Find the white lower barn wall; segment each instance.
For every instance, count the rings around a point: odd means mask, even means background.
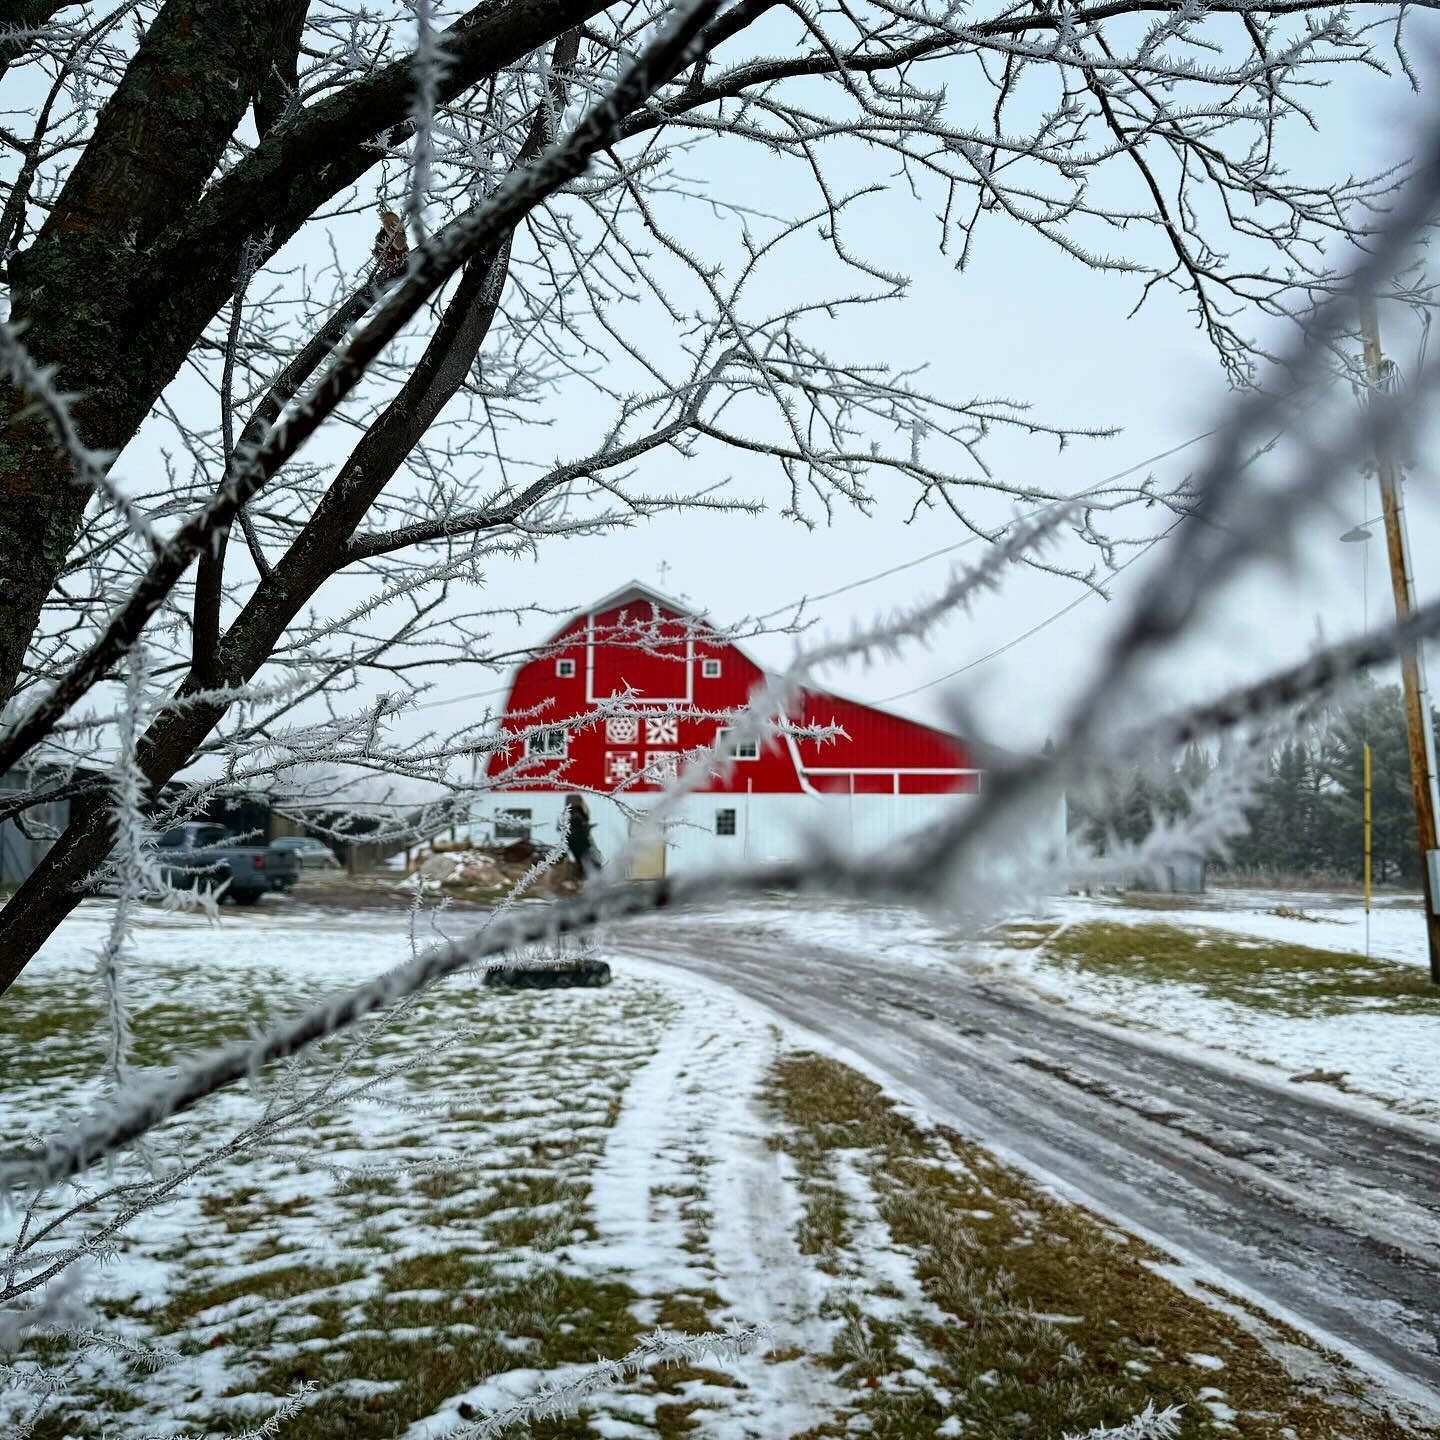
[[[816,839],[850,854],[883,852],[905,837],[954,815],[957,809],[976,804],[975,794],[889,795],[807,794],[701,794],[684,797],[665,825],[665,872],[676,873],[750,862],[781,861],[806,853]],[[472,836],[481,843],[504,838],[503,812],[527,811],[531,838],[540,845],[554,844],[560,834],[563,792],[515,792],[477,804],[472,820]],[[629,843],[631,820],[616,802],[605,796],[587,796],[595,844],[606,863],[617,859]],[[1065,810],[1063,797],[1044,809],[1022,849],[1037,858],[1064,856]],[[722,833],[725,812],[733,812],[734,834]],[[638,812],[650,802],[648,797],[636,796],[627,803]]]

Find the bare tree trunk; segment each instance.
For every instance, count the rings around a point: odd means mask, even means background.
[[[382,417],[360,442],[311,520],[214,649],[199,657],[180,689],[181,694],[215,684],[241,686],[254,677],[295,615],[348,559],[350,537],[379,493],[467,375],[495,316],[509,252],[508,240],[495,252],[477,257],[467,268],[421,360]],[[104,862],[112,846],[112,824],[105,799],[88,798],[72,802],[71,820],[59,840],[0,912],[0,996],[8,989],[40,947],[78,903],[87,880]],[[141,742],[138,760],[153,795],[180,771],[224,716],[228,707],[209,703],[166,711]],[[573,60],[573,40],[564,53]]]
[[[10,261],[15,316],[33,360],[55,368],[58,389],[83,397],[73,406],[82,441],[96,451],[118,452],[126,445],[207,324],[233,291],[245,241],[262,229],[281,245],[325,202],[376,164],[375,133],[406,121],[414,84],[408,59],[395,62],[287,124],[274,125],[276,65],[287,74],[290,60],[276,50],[298,42],[298,0],[268,0],[238,7],[229,0],[170,0],[150,27],[34,244]],[[73,540],[87,500],[42,421],[13,422],[29,399],[9,388],[0,414],[0,653],[0,705],[12,695],[46,595]],[[477,6],[447,32],[449,61],[439,90],[444,99],[569,30],[603,7],[603,0],[518,0],[507,6]],[[211,185],[211,176],[253,96],[273,128],[257,150]]]
[[[170,0],[151,25],[122,82],[101,111],[93,138],[77,161],[34,244],[10,260],[15,322],[34,362],[55,368],[55,387],[79,397],[72,410],[80,438],[93,451],[116,452],[127,443],[219,302],[192,295],[184,320],[166,312],[169,344],[147,344],[147,330],[170,308],[164,271],[178,259],[162,238],[197,202],[273,59],[274,32],[291,0],[235,7],[224,0]],[[75,536],[88,496],[68,456],[39,416],[16,419],[33,398],[11,385],[0,413],[0,677],[0,704],[12,693],[43,603]]]

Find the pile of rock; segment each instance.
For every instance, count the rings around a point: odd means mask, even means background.
[[[547,854],[544,850],[524,840],[504,846],[481,847],[441,842],[421,850],[397,888],[429,895],[449,893],[476,898],[498,897],[509,892]],[[577,893],[579,877],[572,862],[567,858],[548,868],[526,888],[525,895],[546,897]]]

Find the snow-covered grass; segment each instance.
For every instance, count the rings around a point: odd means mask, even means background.
[[[1440,1016],[1440,991],[1418,967],[1272,939],[1171,924],[1092,921],[1052,927],[1046,936],[1043,927],[1025,927],[1006,936],[1026,940],[1039,936],[1039,945],[1051,958],[1099,976],[1126,975],[1153,983],[1181,983],[1206,996],[1289,1017],[1314,1017],[1350,1013],[1359,1007],[1384,1014]]]
[[[1420,895],[1388,894],[1376,898],[1368,919],[1363,905],[1355,895],[1320,891],[1269,892],[1244,889],[1223,889],[1194,898],[1174,896],[1069,897],[1052,901],[1049,908],[1063,918],[1119,917],[1128,920],[1165,920],[1238,935],[1365,956],[1423,971],[1428,965],[1427,937]]]
[[[1273,1067],[1279,1079],[1327,1086],[1419,1118],[1440,1119],[1440,1079],[1433,1058],[1440,1050],[1440,988],[1428,982],[1424,913],[1412,905],[1379,906],[1371,916],[1371,946],[1367,959],[1362,909],[1325,898],[1247,894],[1223,894],[1216,905],[1175,907],[1073,898],[1053,903],[1038,915],[997,926],[971,960],[1037,986],[1072,1009]]]
[[[784,1056],[777,1066],[776,1105],[786,1123],[780,1139],[793,1161],[807,1213],[800,1235],[830,1280],[826,1308],[844,1320],[832,1339],[832,1356],[849,1388],[849,1403],[837,1418],[811,1432],[816,1438],[861,1430],[890,1437],[1037,1435],[1056,1438],[1083,1426],[1113,1427],[1148,1403],[1183,1405],[1180,1434],[1280,1437],[1396,1436],[1406,1433],[1393,1419],[1351,1402],[1364,1392],[1356,1377],[1321,1361],[1330,1389],[1301,1381],[1293,1366],[1321,1360],[1312,1344],[1275,1322],[1233,1306],[1220,1314],[1199,1291],[1176,1288],[1165,1255],[1026,1179],[953,1131],[916,1123],[870,1081],[830,1058],[801,1054]]]
[[[148,1375],[102,1353],[85,1357],[36,1436],[238,1433],[262,1421],[302,1386],[316,1387],[282,1433],[295,1439],[438,1434],[604,1356],[622,1356],[655,1326],[707,1331],[733,1318],[706,1258],[645,1240],[660,1115],[677,1150],[712,1168],[729,1135],[722,1114],[745,1104],[775,1045],[758,1025],[748,1055],[735,1050],[725,1017],[654,984],[623,977],[608,990],[496,995],[463,976],[395,1015],[345,1074],[352,1088],[380,1082],[348,1104],[327,1103],[250,1153],[227,1158],[118,1236],[113,1250],[86,1277],[95,1327],[174,1352],[181,1358]],[[147,914],[130,983],[139,1061],[153,1066],[308,1000],[343,979],[359,979],[409,952],[404,919],[370,913],[349,923],[311,915],[246,915],[222,928]],[[96,1096],[96,1007],[87,970],[105,907],[86,905],[12,993],[20,1003],[0,1011],[0,1046],[25,1058],[6,1078],[7,1133],[52,1131]],[[669,1435],[690,1411],[723,1397],[726,1412],[744,1414],[748,1390],[721,1370],[669,1365],[591,1404],[592,1420]],[[269,1087],[207,1106],[152,1146],[159,1166],[177,1165],[254,1121],[276,1092]],[[49,1244],[72,1244],[97,1230],[125,1197],[117,1196],[58,1231]],[[703,1086],[669,1086],[674,1056],[708,1052]],[[42,1336],[27,1358],[64,1364],[71,1342]],[[541,1423],[534,1434],[589,1434],[588,1421]],[[345,1051],[334,1046],[298,1088],[312,1088]],[[628,1192],[614,1177],[629,1171],[643,1180]]]
[[[1288,1348],[1343,1389],[1352,1382],[1300,1338],[1210,1307],[1163,1278],[1164,1257],[1036,1188],[968,1142],[930,1126],[841,1064],[796,1051],[761,1014],[706,987],[616,958],[617,980],[608,990],[495,994],[463,975],[382,1019],[363,1051],[334,1043],[302,1072],[225,1094],[153,1137],[150,1159],[165,1174],[232,1134],[247,1141],[94,1249],[84,1283],[89,1330],[169,1353],[158,1369],[54,1331],[33,1336],[0,1394],[0,1431],[22,1419],[38,1365],[63,1374],[66,1388],[35,1428],[39,1438],[242,1435],[297,1398],[280,1440],[428,1440],[638,1344],[646,1333],[767,1326],[769,1353],[659,1366],[525,1432],[538,1437],[823,1437],[858,1430],[893,1436],[1060,1434],[1128,1419],[1149,1401],[1185,1403],[1182,1433],[1399,1439],[1400,1426],[1365,1409],[1333,1406],[1290,1378],[1276,1355]],[[403,914],[322,915],[293,909],[240,913],[213,927],[199,917],[145,913],[127,978],[139,1066],[162,1066],[404,958],[412,945],[467,921],[435,915],[412,938]],[[99,1003],[90,972],[108,920],[106,905],[86,902],[0,1007],[5,1145],[60,1130],[100,1095]],[[94,1238],[134,1192],[115,1192],[72,1217],[38,1248],[59,1250]],[[49,1197],[30,1229],[78,1197]],[[919,964],[937,931],[904,940]],[[95,1191],[140,1174],[87,1177]],[[901,917],[876,919],[901,944]],[[294,1121],[256,1129],[291,1105]]]

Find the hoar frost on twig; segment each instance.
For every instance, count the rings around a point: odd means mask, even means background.
[[[682,1335],[656,1330],[623,1357],[601,1361],[568,1380],[544,1386],[512,1406],[446,1432],[446,1440],[485,1440],[534,1421],[573,1415],[585,1399],[613,1388],[658,1363],[697,1362],[708,1359],[732,1360],[746,1354],[769,1341],[769,1330],[759,1325],[736,1325],[724,1331]]]

